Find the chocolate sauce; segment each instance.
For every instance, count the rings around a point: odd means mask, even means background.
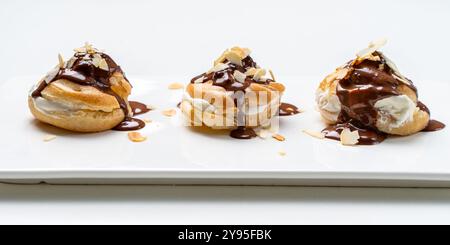
[[[91,86],[105,93],[115,97],[121,109],[123,110],[125,117],[124,121],[115,128],[115,130],[136,130],[144,127],[145,123],[138,119],[131,118],[127,102],[111,88],[110,78],[117,72],[122,74],[125,80],[128,81],[120,66],[117,65],[111,57],[106,54],[99,52],[92,53],[84,52],[78,52],[61,68],[57,68],[49,73],[39,85],[32,93],[32,97],[39,97],[48,84],[61,79],[69,80],[70,81],[83,86]],[[145,105],[137,102],[129,102],[135,116],[149,111]],[[100,65],[97,62],[100,58],[105,61],[107,65],[107,69],[102,69]]]
[[[134,101],[129,101],[129,104],[132,110],[133,114],[133,116],[144,114],[152,110],[148,108],[148,106],[142,103]]]
[[[145,122],[139,119],[135,118],[128,117],[118,125],[111,130],[120,131],[133,131],[141,129],[145,127]]]
[[[432,132],[441,130],[445,128],[446,126],[445,124],[436,120],[430,120],[426,128],[421,131],[426,132]]]
[[[354,121],[350,121],[345,123],[333,125],[326,128],[322,131],[325,135],[326,138],[340,141],[340,136],[341,132],[345,129],[349,129],[352,131],[358,131],[360,137],[358,145],[373,145],[378,144],[382,142],[387,138],[387,134],[383,133],[379,131],[362,126],[358,125],[358,123]]]
[[[406,84],[396,78],[390,68],[381,57],[381,61],[364,60],[359,64],[347,68],[351,70],[346,77],[338,82],[336,89],[336,93],[342,105],[342,110],[340,118],[340,122],[346,122],[349,118],[357,120],[363,125],[370,128],[376,128],[376,124],[378,113],[374,106],[377,101],[393,96],[401,95],[399,88],[402,84],[407,86],[416,92],[416,88],[411,84]]]
[[[177,105],[177,108],[181,108],[182,101],[181,103],[180,101]]]
[[[225,59],[224,63],[227,67],[221,70],[214,72],[208,73],[210,74],[204,73],[195,77],[191,80],[191,84],[195,82],[199,79],[203,78],[203,83],[210,81],[212,81],[213,85],[222,87],[228,91],[243,91],[247,88],[253,83],[268,84],[274,80],[268,79],[264,81],[254,80],[251,76],[247,78],[244,82],[237,81],[234,77],[234,72],[237,71],[244,73],[251,68],[258,68],[258,66],[250,56],[248,56],[242,60],[242,66],[229,62]]]
[[[201,78],[203,83],[210,81],[212,81],[213,85],[222,87],[227,91],[238,92],[236,91],[241,91],[245,93],[245,90],[254,82],[269,84],[273,80],[268,80],[261,82],[255,80],[251,77],[247,77],[243,82],[238,81],[234,76],[235,71],[239,71],[245,74],[247,69],[254,68],[258,68],[256,62],[249,56],[248,56],[242,60],[242,65],[237,65],[226,60],[223,62],[226,66],[224,69],[217,71],[209,73],[204,73],[198,76],[194,77],[191,81],[191,83],[195,83]],[[241,126],[236,129],[230,132],[230,136],[237,139],[250,139],[256,137],[256,134],[253,129]],[[238,125],[241,124],[241,125],[245,123],[245,115],[240,108],[244,103],[238,103],[238,100],[243,98],[235,98],[234,100],[235,104],[238,108]]]
[[[369,60],[364,60],[360,63],[354,62],[349,62],[345,68],[349,70],[347,76],[337,82],[336,93],[341,104],[341,112],[338,118],[338,124],[329,127],[323,130],[327,138],[336,140],[340,140],[340,134],[346,127],[352,131],[358,130],[360,136],[359,145],[371,145],[380,143],[386,139],[387,134],[379,131],[376,126],[378,116],[378,112],[375,108],[375,103],[380,100],[394,96],[402,95],[401,87],[405,86],[417,94],[417,90],[410,80],[406,83],[400,80],[399,76],[389,66],[383,55],[376,51],[373,55],[381,58],[377,61]],[[419,101],[417,107],[429,113],[428,108]]]
[[[294,105],[287,103],[281,103],[279,107],[279,116],[290,116],[295,115],[300,113],[300,112],[299,108]]]
[[[257,136],[255,132],[252,128],[243,127],[241,126],[236,129],[231,131],[230,134],[231,137],[237,139],[251,139],[256,137]]]

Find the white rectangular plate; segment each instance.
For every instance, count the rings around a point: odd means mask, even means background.
[[[156,110],[140,117],[154,120],[140,132],[149,137],[144,143],[133,143],[128,140],[126,133],[111,131],[94,134],[76,134],[42,124],[33,119],[27,108],[27,92],[37,77],[14,78],[0,86],[0,99],[2,120],[0,120],[1,139],[0,182],[31,183],[45,182],[49,183],[80,184],[209,184],[292,185],[363,186],[386,186],[433,187],[450,186],[450,146],[448,129],[432,133],[422,133],[409,137],[390,138],[380,145],[372,146],[345,147],[334,141],[316,139],[304,134],[302,130],[321,130],[324,126],[315,108],[314,91],[321,78],[289,77],[280,79],[288,86],[283,101],[293,103],[306,111],[298,116],[281,118],[281,134],[286,137],[286,141],[280,142],[273,139],[234,140],[225,134],[204,134],[181,125],[180,114],[172,118],[162,116],[161,109],[175,108],[181,97],[181,91],[169,91],[166,86],[173,81],[184,82],[190,79],[129,77],[135,88],[130,99],[144,102],[156,106]],[[446,100],[450,89],[448,82],[417,81],[421,100],[431,108],[433,118],[450,123]],[[57,135],[55,140],[48,142],[42,141],[48,134]],[[285,156],[278,155],[280,151],[286,152]]]

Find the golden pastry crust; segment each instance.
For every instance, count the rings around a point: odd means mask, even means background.
[[[68,130],[78,132],[97,132],[112,129],[125,119],[124,111],[120,106],[118,101],[114,96],[90,86],[83,86],[73,82],[64,79],[60,79],[48,84],[45,89],[41,92],[42,99],[46,100],[50,104],[61,105],[66,109],[62,110],[56,110],[41,108],[34,98],[30,95],[28,99],[29,108],[32,114],[40,121]],[[111,85],[111,89],[127,103],[128,111],[132,112],[128,102],[128,97],[131,92],[131,86],[120,72],[115,72],[110,79]]]
[[[193,100],[183,99],[180,107],[185,117],[188,121],[190,125],[201,126],[206,126],[215,129],[233,129],[238,126],[237,113],[238,109],[233,99],[225,89],[219,86],[212,85],[212,81],[199,84],[189,84],[186,88],[186,93],[190,98],[203,100],[214,106],[214,110],[205,110],[194,105]],[[255,83],[251,84],[248,90],[254,93],[258,102],[257,106],[264,109],[259,110],[257,114],[245,115],[245,127],[255,127],[264,126],[270,123],[270,119],[278,112],[279,105],[279,101],[285,89],[282,83],[272,82],[267,85],[259,84]],[[266,100],[260,99],[261,94],[265,94]],[[221,119],[215,120],[217,117],[221,117]],[[217,103],[217,101],[222,101],[222,103]],[[194,92],[199,90],[198,94]]]
[[[390,127],[390,125],[386,123],[382,123],[382,120],[378,120],[376,125],[378,129],[382,132],[384,132],[392,135],[405,136],[411,135],[421,131],[426,128],[428,124],[430,119],[430,115],[426,112],[421,110],[417,107],[416,111],[415,111],[413,116],[413,120],[409,121],[408,121],[399,127],[395,128],[396,127]]]
[[[123,121],[124,117],[124,113],[122,109],[115,109],[110,112],[84,110],[68,111],[59,111],[47,112],[38,108],[33,98],[29,96],[28,103],[31,112],[35,118],[42,122],[64,129],[76,132],[84,133],[99,132],[113,128]]]

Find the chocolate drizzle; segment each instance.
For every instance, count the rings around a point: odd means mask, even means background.
[[[135,116],[147,113],[148,112],[152,110],[148,108],[148,106],[142,103],[135,101],[129,101],[129,103],[133,113],[133,116]]]
[[[379,131],[376,126],[378,116],[378,112],[375,108],[375,103],[380,100],[394,96],[402,95],[405,86],[417,95],[417,89],[410,80],[405,78],[407,81],[402,81],[398,74],[391,68],[382,54],[378,52],[372,54],[380,60],[371,60],[367,59],[359,62],[351,61],[343,68],[350,70],[345,77],[338,81],[336,88],[336,94],[341,104],[341,112],[338,118],[338,124],[328,127],[323,130],[325,137],[336,140],[340,140],[340,134],[346,127],[352,131],[358,130],[360,136],[359,145],[371,145],[380,143],[387,138],[387,134]],[[417,106],[422,110],[430,114],[429,109],[422,103],[418,101]],[[438,123],[431,123],[430,129],[438,129],[443,128]]]
[[[281,103],[279,107],[279,116],[290,116],[295,115],[300,113],[300,112],[299,108],[294,105],[287,103]]]
[[[123,121],[113,129],[121,131],[142,129],[145,125],[145,123],[139,119],[131,118],[131,115],[135,115],[142,114],[149,111],[145,105],[138,102],[130,102],[130,107],[133,109],[131,114],[129,110],[127,101],[114,91],[111,87],[110,79],[116,72],[121,73],[126,81],[128,82],[120,66],[118,66],[110,56],[104,53],[92,50],[84,52],[77,52],[69,61],[65,63],[64,67],[57,67],[49,73],[32,93],[32,97],[40,97],[43,90],[51,83],[58,80],[63,79],[70,81],[83,86],[91,86],[105,93],[115,97],[120,107],[123,110],[125,117]],[[103,60],[107,65],[98,63]]]
[[[198,76],[194,77],[191,81],[191,83],[195,83],[199,79],[203,78],[203,83],[210,81],[212,81],[213,85],[222,87],[228,91],[241,91],[245,92],[245,89],[249,87],[253,83],[265,84],[269,84],[274,81],[272,79],[260,80],[256,80],[251,76],[247,77],[244,82],[238,81],[234,76],[234,72],[238,71],[245,74],[248,69],[253,68],[259,68],[258,66],[251,57],[252,56],[248,56],[242,60],[242,66],[230,62],[225,59],[224,63],[227,67],[221,70],[209,73],[204,73]]]
[[[204,73],[191,79],[191,83],[197,83],[200,78],[203,84],[204,83],[211,81],[213,85],[221,87],[228,91],[236,92],[239,91],[245,93],[247,88],[253,83],[263,84],[267,85],[274,81],[271,79],[257,80],[252,77],[254,76],[247,76],[244,82],[238,81],[234,76],[235,70],[245,74],[248,69],[255,68],[255,69],[259,68],[255,61],[249,55],[241,61],[242,66],[230,62],[227,60],[224,61],[225,68],[216,72]],[[230,132],[230,136],[237,139],[250,139],[256,137],[256,134],[253,129],[242,126],[239,126],[238,128]],[[244,105],[242,97],[242,93],[239,94],[235,94],[237,98],[234,99],[235,104],[238,109],[237,117],[238,125],[245,125],[245,115],[241,107]]]
[[[252,128],[243,127],[241,126],[236,129],[231,131],[230,134],[231,137],[237,139],[251,139],[257,136],[255,132]]]

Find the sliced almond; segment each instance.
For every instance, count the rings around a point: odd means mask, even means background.
[[[264,69],[257,69],[253,77],[253,78],[255,81],[259,81],[262,77],[266,75],[266,70]]]
[[[49,142],[57,138],[57,136],[55,135],[46,135],[45,137],[44,135],[43,141],[45,142]]]
[[[152,119],[144,119],[142,120],[146,123],[152,123]]]
[[[252,67],[253,68],[248,69],[245,74],[248,76],[254,76],[257,71],[257,69]]]
[[[162,114],[165,116],[170,117],[175,116],[177,112],[176,111],[175,109],[168,109],[163,111],[162,110]]]
[[[99,66],[100,69],[107,71],[109,70],[109,67],[106,60],[102,58],[100,61]]]
[[[203,76],[199,78],[194,81],[194,84],[200,84],[204,82],[204,77]]]
[[[155,106],[148,104],[146,106],[148,110],[154,110],[157,108]]]
[[[281,156],[285,156],[288,154],[284,151],[280,151],[277,153]]]
[[[273,81],[276,82],[277,81],[272,70],[269,70],[270,75]]]
[[[250,49],[246,48],[236,47],[231,48],[231,51],[234,52],[242,58],[240,59],[243,59],[247,57],[251,53]]]
[[[285,141],[285,137],[279,134],[276,134],[272,135],[273,138],[281,142],[284,141]]]
[[[349,69],[345,68],[341,69],[336,70],[336,79],[341,80],[345,78],[348,74],[349,73]]]
[[[237,70],[235,70],[233,74],[234,77],[238,82],[243,83],[244,83],[247,76],[243,73]]]
[[[325,134],[321,132],[317,131],[309,130],[303,130],[303,134],[304,133],[315,138],[322,139],[326,138],[325,137]]]
[[[221,56],[214,61],[214,66],[218,65],[218,64],[222,63],[226,60],[226,56],[225,55],[228,50],[227,50],[223,52]]]
[[[138,132],[129,132],[128,135],[129,140],[131,140],[133,142],[142,142],[148,139],[146,138],[148,137],[146,137],[142,135]]]
[[[363,60],[370,56],[376,51],[380,49],[382,47],[387,43],[387,39],[379,39],[381,40],[374,41],[369,44],[369,47],[366,48],[357,53],[358,60]]]
[[[225,56],[226,60],[227,60],[232,63],[237,65],[242,66],[242,59],[240,55],[235,52],[234,52],[229,51],[225,53]]]
[[[61,54],[58,54],[59,68],[63,69],[65,67],[65,63],[64,59]]]
[[[217,63],[214,67],[207,72],[207,74],[214,73],[212,72],[216,72],[227,69],[228,67],[229,66],[223,63]]]
[[[175,90],[182,89],[184,88],[184,84],[180,83],[171,83],[170,85],[169,83],[168,89]]]
[[[358,144],[360,137],[358,131],[353,131],[353,132],[346,128],[346,129],[343,130],[340,135],[340,140],[342,145],[351,146]]]

